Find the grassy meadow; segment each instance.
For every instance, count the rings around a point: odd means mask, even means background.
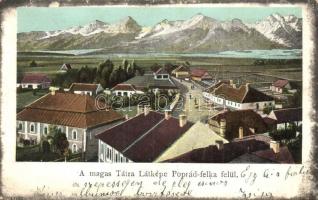
[[[254,64],[259,59],[247,58],[225,58],[203,57],[154,57],[147,56],[143,57],[134,57],[136,58],[128,57],[124,59],[134,60],[137,65],[143,68],[147,71],[151,69],[149,68],[155,63],[163,65],[168,62],[175,64],[180,64],[188,61],[192,67],[197,67],[204,68],[210,71],[212,75],[215,74],[219,74],[219,76],[232,73],[244,75],[247,74],[254,73],[269,77],[273,76],[277,78],[283,78],[295,80],[302,80],[302,65],[301,60],[283,60],[282,62],[271,60],[271,62],[263,64]],[[17,66],[18,72],[28,73],[32,72],[37,73],[45,73],[53,78],[63,63],[70,63],[73,68],[80,68],[86,65],[89,67],[97,67],[98,64],[109,58],[107,55],[103,56],[99,55],[95,56],[93,55],[89,56],[59,55],[49,55],[51,54],[43,55],[24,55],[18,55]],[[111,61],[116,65],[120,65],[124,57],[110,57]],[[29,67],[31,60],[35,60],[38,66],[36,67]]]

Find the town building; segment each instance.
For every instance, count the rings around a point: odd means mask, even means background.
[[[46,140],[50,133],[50,128],[54,126],[61,130],[62,133],[65,133],[69,143],[69,149],[74,153],[83,153],[85,161],[97,157],[98,143],[94,136],[124,119],[122,115],[110,109],[100,109],[107,106],[103,103],[99,101],[99,109],[96,105],[95,99],[87,95],[82,95],[70,93],[61,93],[52,91],[24,108],[22,111],[17,114],[17,127],[18,143],[28,139],[31,144],[39,144],[42,140]]]
[[[179,90],[175,83],[171,78],[169,74],[162,68],[161,68],[152,74],[145,74],[142,76],[135,76],[132,78],[122,83],[118,84],[114,87],[111,90],[113,94],[123,96],[129,96],[136,93],[138,94],[142,94],[148,89],[153,91],[154,92],[161,91],[176,92]]]
[[[177,69],[172,70],[171,74],[177,78],[180,79],[188,79],[190,76],[190,72],[189,74],[190,70],[186,67],[187,66],[181,65],[176,68]]]
[[[65,63],[60,67],[60,71],[66,71],[64,72],[71,70],[72,69],[71,64],[67,63]]]
[[[228,140],[220,136],[216,133],[210,128],[209,128],[208,124],[203,124],[202,122],[198,121],[175,142],[163,153],[161,154],[159,158],[157,158],[155,162],[160,162],[171,159],[178,156],[188,152],[194,149],[202,148],[207,147],[211,145],[216,145],[220,143],[220,142],[223,144],[228,143]]]
[[[196,69],[192,69],[190,73],[192,80],[199,81],[203,81],[212,80],[212,76],[209,74],[207,70],[198,68],[194,68]]]
[[[185,115],[180,115],[179,119],[173,117],[166,112],[165,114],[149,110],[149,107],[145,106],[144,112],[117,125],[95,136],[99,141],[99,153],[98,151],[99,162],[154,162],[176,141],[193,125],[190,121],[189,123]]]
[[[275,107],[275,102],[273,97],[269,96],[264,93],[259,91],[248,84],[242,85],[238,88],[233,84],[221,83],[219,82],[214,85],[203,92],[203,96],[205,100],[217,106],[227,108],[233,110],[237,110],[252,109],[257,111],[261,111],[267,107]]]
[[[269,124],[274,125],[274,129],[278,130],[279,129],[288,129],[286,128],[290,125],[295,125],[295,127],[299,127],[302,123],[302,108],[284,108],[286,109],[272,110],[270,113],[264,120]]]
[[[268,130],[267,126],[263,119],[259,114],[252,110],[236,110],[232,111],[228,110],[217,114],[208,119],[209,124],[211,129],[222,137],[228,140],[232,140],[236,138],[243,138],[243,137],[267,132]]]
[[[46,89],[50,87],[52,81],[51,80],[48,76],[44,74],[40,74],[28,73],[27,75],[26,73],[21,81],[21,83],[18,83],[17,86],[18,87],[33,89]]]
[[[100,93],[104,90],[102,86],[99,84],[81,83],[72,83],[69,89],[69,93],[70,92],[77,94],[82,94],[87,95],[94,96]]]
[[[118,84],[111,89],[112,93],[116,95],[117,96],[126,96],[130,97],[134,94],[144,94],[144,92],[139,87],[139,91],[134,85],[130,84],[126,84],[123,83],[119,84]]]
[[[285,80],[281,79],[276,81],[270,86],[270,88],[273,92],[282,93],[283,93],[284,90],[290,90],[291,88],[291,86],[288,80]]]
[[[254,135],[235,140],[231,142],[223,144],[222,141],[215,145],[211,145],[207,147],[195,149],[174,158],[167,160],[163,162],[191,163],[229,163],[227,162],[237,163],[294,163],[294,159],[286,146],[280,146],[279,142],[273,141],[270,137],[263,135]]]

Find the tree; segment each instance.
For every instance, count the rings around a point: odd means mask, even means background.
[[[64,155],[67,150],[68,152],[69,143],[68,141],[65,133],[61,133],[63,132],[55,126],[51,127],[50,128],[50,135],[52,139],[52,143],[54,147],[54,148],[60,155]]]
[[[297,90],[293,95],[288,97],[289,106],[292,107],[301,107],[302,105],[302,94],[301,90]]]
[[[37,62],[36,64],[35,60],[32,60],[29,65],[29,67],[37,67]]]
[[[95,82],[100,83],[105,89],[110,83],[110,76],[111,74],[114,70],[114,64],[108,59],[102,63],[100,63],[96,71],[96,73]]]
[[[264,107],[263,112],[264,114],[268,114],[275,108],[272,106],[266,106],[267,107]]]

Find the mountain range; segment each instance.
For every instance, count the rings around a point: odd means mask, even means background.
[[[234,19],[227,21],[221,21],[202,15],[200,13],[187,20],[170,21],[165,19],[151,27],[142,27],[131,17],[127,17],[115,24],[111,24],[97,20],[83,26],[77,26],[65,30],[51,31],[37,31],[18,33],[17,38],[18,51],[64,50],[85,49],[99,49],[97,53],[144,53],[148,52],[199,53],[204,53],[216,51],[235,50],[272,49],[298,49],[302,48],[302,19],[292,15],[284,16],[277,14],[273,14],[264,19],[253,24],[248,24],[243,22],[239,19]]]

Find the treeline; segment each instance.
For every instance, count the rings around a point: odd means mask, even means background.
[[[134,60],[130,62],[124,59],[120,65],[115,66],[111,60],[108,59],[103,62],[99,64],[97,68],[90,68],[86,66],[83,67],[78,70],[74,69],[69,70],[65,73],[55,75],[57,76],[53,80],[53,85],[54,85],[66,88],[70,86],[73,82],[88,83],[99,83],[104,88],[110,88],[117,84],[125,81],[137,75],[144,75],[144,70],[136,64]]]

